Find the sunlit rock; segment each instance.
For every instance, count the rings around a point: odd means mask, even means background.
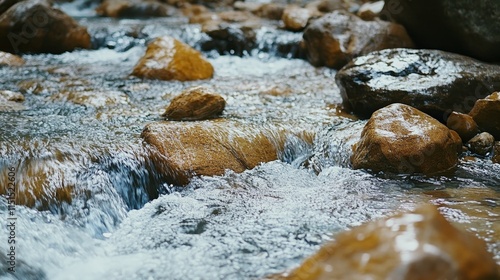
[[[490,134],[486,132],[484,132],[477,135],[468,141],[467,145],[472,152],[479,155],[484,156],[491,152],[495,141],[494,137]]]
[[[359,9],[357,13],[358,16],[364,20],[372,20],[379,16],[383,9],[384,5],[384,1],[378,1],[374,2],[368,2],[363,4]]]
[[[167,108],[163,116],[173,120],[201,120],[215,117],[221,114],[224,109],[226,103],[223,97],[216,93],[214,93],[207,88],[199,86],[198,87],[190,88],[184,91],[179,95],[173,98],[170,104]]]
[[[403,103],[416,108],[442,121],[453,111],[464,113],[468,113],[477,99],[483,98],[492,92],[484,88],[500,81],[500,66],[483,63],[465,56],[435,50],[389,49],[370,53],[371,54],[356,58],[337,73],[336,78],[345,105],[351,108],[359,117],[368,118],[374,111],[393,103]]]
[[[375,172],[384,171],[407,174],[418,173],[431,174],[446,171],[456,166],[458,162],[458,152],[462,146],[461,140],[457,133],[451,130],[432,117],[414,108],[403,104],[395,103],[375,112],[365,126],[362,132],[360,141],[353,147],[352,164],[355,169],[368,169]]]
[[[282,128],[218,119],[220,120],[193,122],[159,122],[148,124],[143,131],[141,135],[145,142],[153,147],[150,155],[157,169],[165,176],[167,181],[179,185],[186,185],[192,177],[203,175],[209,176],[222,175],[227,170],[232,170],[236,172],[241,172],[253,168],[261,163],[276,160],[281,153],[287,140],[291,136],[300,138],[310,142],[315,137],[304,131],[291,132]]]
[[[456,228],[447,221],[433,205],[422,206],[411,212],[407,212],[359,226],[336,236],[335,241],[325,245],[314,255],[308,258],[301,266],[289,273],[279,276],[269,277],[273,279],[309,279],[313,280],[326,279],[435,279],[462,279],[466,280],[485,279],[500,279],[500,273],[491,253],[487,251],[484,241],[470,233]]]
[[[96,9],[97,14],[102,16],[111,17],[158,17],[173,16],[176,9],[159,1],[149,0],[150,1],[134,0],[104,0]]]
[[[321,16],[321,14],[318,10],[303,8],[296,6],[292,5],[287,7],[284,11],[282,16],[282,20],[286,29],[292,31],[300,31],[304,29],[312,18]]]
[[[0,51],[0,66],[21,66],[25,64],[25,63],[24,59],[19,56],[4,52]]]
[[[500,20],[500,0],[483,0],[479,2],[467,0],[445,0],[425,1],[399,0],[397,1],[387,1],[382,13],[387,19],[396,21],[405,26],[417,45],[422,48],[437,49],[463,54],[485,61],[500,62]]]
[[[452,112],[448,117],[447,122],[447,127],[457,132],[463,141],[466,142],[479,133],[479,129],[476,123],[472,117],[466,114],[456,112]]]
[[[164,36],[155,39],[148,46],[145,54],[134,68],[132,75],[143,78],[166,80],[171,80],[188,81],[193,80],[208,79],[212,77],[214,70],[212,65],[197,51],[188,45],[168,36]]]
[[[477,100],[473,108],[469,113],[473,118],[481,129],[490,133],[496,138],[494,139],[500,140],[500,92],[495,92],[485,98]]]
[[[17,102],[23,102],[25,99],[24,95],[22,93],[6,90],[0,90],[0,100],[3,100]]]
[[[61,53],[67,51],[71,51],[77,48],[91,48],[91,38],[85,27],[80,26],[75,20],[61,11],[52,7],[49,2],[42,0],[28,0],[26,1],[21,1],[12,6],[0,16],[0,50],[15,53],[23,52],[44,53]]]
[[[412,48],[413,44],[404,27],[398,24],[381,21],[364,21],[356,16],[344,11],[336,11],[326,15],[310,24],[304,31],[304,40],[307,47],[307,55],[310,62],[316,66],[326,66],[332,68],[338,69],[345,65],[353,58],[373,51],[391,48]]]

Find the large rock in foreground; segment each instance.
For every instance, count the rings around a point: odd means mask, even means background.
[[[425,0],[421,1],[405,0],[396,1],[386,1],[383,14],[399,22],[404,25],[418,46],[422,48],[439,49],[464,54],[485,61],[500,62],[500,57],[500,9],[500,0],[483,0],[479,1],[461,0]]]
[[[363,129],[360,141],[354,145],[351,160],[354,169],[368,169],[375,172],[386,171],[405,174],[418,173],[431,174],[446,171],[456,166],[458,162],[458,152],[462,145],[462,141],[456,132],[449,129],[435,119],[414,108],[403,104],[395,103],[379,110],[374,113]]]
[[[482,63],[476,60],[460,55],[433,50],[391,49],[374,52],[364,56],[356,58],[337,73],[336,78],[345,105],[353,110],[360,117],[369,118],[374,111],[393,103],[402,103],[412,106],[429,114],[441,120],[445,120],[447,115],[453,111],[468,113],[477,99],[487,96],[491,91],[484,87],[500,82],[500,66]]]
[[[273,277],[279,279],[299,279],[303,280],[338,279],[399,279],[403,280],[446,279],[474,280],[481,279],[499,279],[500,275],[492,254],[487,251],[485,242],[479,239],[472,234],[458,229],[451,225],[437,210],[434,206],[427,205],[419,208],[412,212],[403,213],[363,225],[338,235],[334,242],[325,245],[314,255],[308,258],[300,267],[283,277]]]
[[[488,132],[493,135],[495,139],[500,140],[500,92],[496,92],[483,99],[477,100],[473,108],[468,115],[471,115],[481,129]]]
[[[192,177],[203,175],[211,176],[216,175],[222,175],[228,169],[238,172],[242,172],[247,169],[251,169],[261,163],[276,160],[278,156],[277,140],[272,138],[272,133],[267,133],[263,128],[221,120],[217,121],[196,122],[192,123],[164,122],[152,123],[146,126],[141,136],[145,142],[157,148],[151,155],[156,167],[160,170],[169,182],[179,185],[186,185]]]
[[[23,52],[46,53],[61,53],[67,51],[71,51],[77,48],[91,48],[91,39],[86,29],[78,24],[75,20],[61,11],[52,7],[49,3],[43,0],[29,0],[19,2],[12,6],[0,16],[0,50],[14,53]]]
[[[213,66],[197,51],[188,45],[168,36],[163,36],[156,39],[149,44],[147,48],[146,53],[140,60],[134,69],[132,75],[143,78],[166,80],[171,80],[188,81],[212,78],[214,70]]]
[[[393,23],[381,21],[364,21],[356,16],[344,11],[336,11],[326,15],[310,24],[306,29],[303,36],[307,49],[307,55],[310,62],[316,66],[326,66],[332,68],[338,69],[345,65],[353,58],[373,51],[390,48],[409,48],[413,47],[413,43],[403,26]]]

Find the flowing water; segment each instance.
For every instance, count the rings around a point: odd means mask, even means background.
[[[5,182],[9,168],[15,167],[19,203],[16,207],[16,274],[7,274],[8,231],[6,227],[9,211],[5,197],[0,197],[0,252],[0,279],[256,279],[293,268],[338,232],[367,221],[429,201],[439,206],[447,218],[484,239],[500,264],[500,165],[494,165],[487,160],[463,161],[455,173],[447,177],[389,176],[352,170],[349,166],[350,147],[358,138],[364,123],[342,112],[339,91],[334,81],[335,70],[313,67],[303,60],[293,58],[293,51],[281,52],[277,42],[294,47],[301,35],[265,27],[258,29],[256,49],[241,56],[221,55],[215,51],[204,52],[216,69],[214,78],[206,81],[174,82],[143,80],[129,76],[134,65],[143,54],[147,40],[162,35],[171,35],[199,48],[207,38],[197,25],[189,25],[181,18],[137,20],[127,19],[122,20],[95,18],[90,10],[81,11],[73,6],[65,6],[92,34],[95,48],[56,55],[25,55],[26,65],[18,68],[0,67],[1,89],[19,91],[25,94],[24,110],[0,112],[0,181]],[[141,142],[140,133],[147,123],[163,120],[160,115],[173,96],[193,85],[206,85],[225,97],[227,105],[222,117],[254,126],[265,125],[291,130],[300,129],[316,134],[313,144],[291,137],[280,154],[280,160],[263,164],[240,174],[229,171],[222,176],[197,178],[184,188],[167,184],[148,159],[148,147]]]

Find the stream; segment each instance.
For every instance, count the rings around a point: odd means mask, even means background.
[[[207,37],[196,24],[188,24],[185,18],[127,19],[97,18],[91,9],[81,10],[75,3],[63,5],[63,9],[87,27],[93,39],[94,50],[79,50],[58,55],[48,54],[22,55],[27,62],[23,67],[0,67],[1,89],[21,92],[25,95],[24,110],[0,112],[0,178],[7,176],[9,168],[16,168],[17,191],[26,193],[28,198],[15,206],[17,274],[7,273],[7,220],[9,211],[5,196],[0,196],[0,279],[257,279],[294,268],[338,233],[356,225],[428,202],[438,205],[441,212],[458,226],[474,233],[485,241],[500,265],[500,165],[486,160],[462,160],[453,175],[436,177],[373,174],[350,168],[351,145],[356,142],[365,123],[342,111],[340,92],[334,80],[336,71],[328,68],[316,68],[280,48],[277,42],[292,46],[302,38],[299,34],[264,26],[257,31],[257,48],[240,56],[203,51],[216,70],[212,80],[188,82],[145,80],[130,76],[133,67],[145,51],[149,39],[168,34],[200,50]],[[238,174],[228,170],[223,176],[195,178],[187,187],[168,185],[148,157],[149,147],[143,144],[140,134],[146,124],[163,120],[160,116],[172,98],[186,88],[203,84],[226,98],[227,105],[222,117],[251,125],[270,125],[290,130],[299,128],[316,134],[312,144],[296,139],[288,139],[279,159]]]

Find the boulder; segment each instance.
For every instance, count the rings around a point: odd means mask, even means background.
[[[453,111],[464,113],[469,112],[475,101],[488,95],[491,91],[485,88],[485,81],[492,85],[500,81],[500,66],[482,63],[476,60],[460,55],[434,50],[396,49],[390,49],[375,52],[356,58],[337,73],[336,78],[345,106],[349,108],[360,117],[369,118],[374,111],[396,102],[407,104],[425,112],[442,121]]]
[[[0,51],[0,66],[21,66],[25,64],[25,61],[19,56],[4,52]]]
[[[364,21],[356,16],[344,11],[335,11],[332,13],[328,14],[313,22],[305,29],[303,37],[307,48],[307,56],[310,62],[316,66],[326,66],[332,68],[339,69],[355,57],[366,54],[373,51],[391,48],[409,48],[413,47],[412,41],[403,26],[393,23],[378,20],[374,21]]]
[[[500,62],[500,20],[500,0],[483,0],[479,2],[464,0],[426,0],[422,1],[404,0],[392,0],[386,2],[383,13],[385,17],[392,19],[404,25],[415,42],[421,48],[438,49],[466,55],[485,61]]]
[[[196,87],[190,88],[184,91],[179,95],[173,98],[171,102],[163,116],[173,120],[200,120],[212,118],[221,114],[224,109],[226,103],[223,97],[215,93],[204,87],[198,86]]]
[[[477,100],[473,108],[469,113],[473,118],[476,122],[482,131],[486,131],[492,134],[496,138],[494,139],[500,140],[500,92],[495,92],[485,98]]]
[[[43,0],[28,0],[19,2],[12,6],[0,16],[0,50],[12,53],[24,52],[41,53],[60,53],[73,50],[77,48],[91,48],[91,38],[86,28],[81,26],[73,19],[61,11],[52,7],[50,3]]]
[[[500,279],[500,274],[492,254],[488,252],[485,242],[471,233],[456,228],[441,215],[435,206],[426,205],[420,207],[413,211],[402,213],[383,219],[366,223],[351,230],[337,235],[334,241],[322,246],[318,252],[306,260],[298,268],[284,276],[271,277],[275,279],[299,279],[308,280],[331,279],[402,279],[406,280],[415,279],[461,279],[465,280],[486,279]]]
[[[486,132],[484,132],[477,135],[470,140],[468,141],[467,146],[469,147],[470,151],[476,154],[483,156],[485,156],[492,151],[495,139],[492,135]]]
[[[153,17],[162,17],[171,16],[175,14],[175,8],[160,2],[152,0],[147,1],[137,0],[104,0],[96,9],[96,13],[101,16],[119,18],[123,17],[128,18]]]
[[[452,130],[456,131],[463,141],[464,143],[468,141],[475,136],[480,132],[478,127],[476,123],[472,117],[466,114],[456,112],[452,112],[448,117],[447,122],[447,127]]]
[[[318,10],[303,8],[293,5],[291,5],[284,9],[284,10],[281,18],[284,24],[285,29],[292,31],[302,31],[307,25],[309,21],[313,18],[321,16],[321,14]]]
[[[214,70],[213,67],[200,53],[186,44],[168,36],[164,36],[157,38],[149,44],[145,54],[134,68],[132,75],[143,78],[166,80],[171,80],[188,81],[212,78]]]
[[[493,154],[492,161],[495,163],[499,163],[500,165],[500,141],[496,141],[493,148]]]
[[[221,175],[227,170],[232,170],[236,172],[241,172],[253,168],[261,163],[276,160],[278,155],[278,148],[274,139],[261,128],[249,125],[244,125],[228,121],[206,121],[204,122],[191,122],[187,123],[171,122],[159,122],[148,124],[143,131],[141,135],[145,142],[154,147],[151,152],[151,157],[156,167],[165,177],[168,182],[178,185],[186,185],[192,177],[204,175],[208,176]]]
[[[375,111],[363,129],[360,140],[353,148],[353,154],[350,159],[354,169],[368,169],[375,172],[384,171],[406,174],[418,173],[431,174],[443,172],[454,168],[458,162],[458,151],[462,148],[462,143],[458,134],[427,114],[407,105],[396,103]]]

